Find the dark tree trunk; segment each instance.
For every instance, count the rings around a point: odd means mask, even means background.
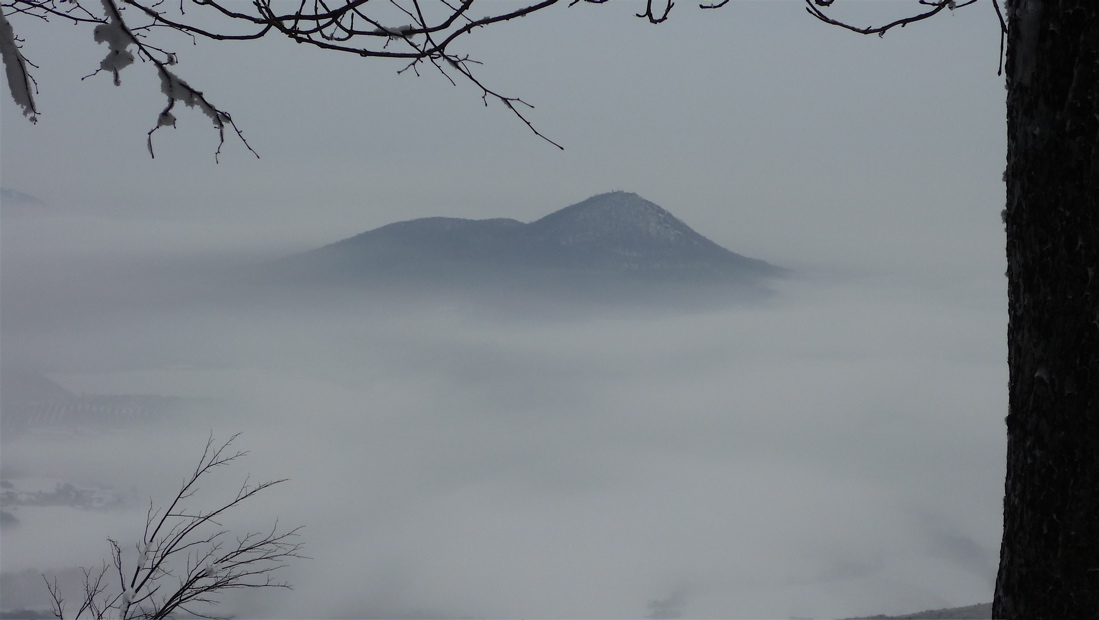
[[[1008,140],[1006,225],[1009,290],[1009,357],[1010,383],[1004,531],[993,612],[995,618],[1099,619],[1099,0],[1008,0],[1007,110]]]

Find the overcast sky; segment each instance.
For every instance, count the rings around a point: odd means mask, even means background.
[[[41,312],[43,324],[6,325],[4,362],[45,364],[72,391],[212,395],[238,404],[242,417],[218,432],[244,431],[258,471],[294,479],[278,514],[309,526],[311,565],[295,572],[296,594],[246,609],[261,615],[616,617],[645,615],[647,602],[671,598],[687,616],[733,617],[893,613],[991,600],[999,529],[1006,394],[1006,305],[1003,250],[1004,89],[998,76],[999,24],[989,1],[878,37],[864,37],[819,23],[796,1],[734,1],[718,12],[680,3],[667,23],[654,26],[632,16],[641,3],[561,7],[478,32],[464,44],[486,84],[535,105],[528,118],[564,151],[539,139],[498,104],[483,105],[476,89],[433,75],[396,75],[402,64],[327,54],[288,43],[178,44],[180,75],[232,115],[261,159],[229,136],[216,164],[217,137],[204,115],[181,109],[178,129],[158,131],[151,160],[144,140],[163,104],[155,72],[140,63],[121,72],[122,87],[92,72],[104,52],[81,27],[14,22],[37,69],[39,122],[31,126],[5,95],[1,107],[0,182],[45,204],[2,215],[5,311],[11,317]],[[598,318],[579,324],[490,323],[445,314],[367,321],[350,312],[319,328],[307,319],[190,314],[166,328],[68,306],[48,287],[104,285],[127,265],[245,253],[279,254],[322,245],[398,220],[432,216],[533,220],[592,195],[618,189],[637,192],[728,249],[795,269],[769,306],[667,320]],[[203,427],[165,453],[142,435],[79,447],[46,442],[4,447],[4,476],[92,474],[133,484],[172,478],[208,430]],[[70,560],[42,551],[51,520],[25,521],[19,534],[5,533],[5,571]],[[915,3],[841,0],[855,23],[879,23]],[[55,524],[97,543],[119,521],[66,515]],[[129,451],[163,456],[165,463],[139,475],[104,455]],[[171,370],[198,361],[215,365],[216,371]],[[140,290],[155,283],[131,279],[118,285]]]
[[[737,2],[719,11],[699,11],[685,4],[658,27],[631,17],[637,3],[553,8],[531,17],[478,32],[463,49],[484,63],[478,73],[493,87],[537,105],[529,117],[541,131],[566,147],[563,152],[538,139],[499,105],[483,106],[473,87],[453,87],[438,75],[395,75],[402,64],[327,54],[285,42],[192,45],[179,38],[179,73],[234,116],[262,160],[231,139],[215,165],[216,136],[199,112],[181,111],[179,129],[156,134],[157,159],[150,161],[144,139],[163,104],[155,72],[139,64],[124,71],[120,88],[105,74],[84,80],[104,51],[76,26],[27,24],[25,52],[38,69],[40,122],[32,127],[6,99],[3,108],[2,182],[54,205],[83,213],[172,218],[206,228],[212,240],[236,247],[242,227],[252,243],[327,241],[400,219],[436,215],[532,219],[612,188],[633,191],[665,207],[724,246],[779,262],[853,263],[966,270],[1001,260],[999,212],[1004,154],[1002,80],[997,77],[999,26],[989,2],[877,38],[829,28],[807,15],[799,2]],[[873,23],[907,9],[904,2],[845,2],[857,23]]]

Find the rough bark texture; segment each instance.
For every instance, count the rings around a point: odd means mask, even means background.
[[[1009,290],[1009,357],[1010,381],[1007,472],[1004,507],[1004,533],[993,614],[997,618],[1099,619],[1099,0],[1009,0],[1007,75],[1008,146],[1006,223]]]

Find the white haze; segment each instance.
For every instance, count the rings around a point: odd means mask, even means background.
[[[29,575],[28,589],[4,592],[3,607],[42,602],[38,571],[97,564],[107,556],[106,536],[132,542],[140,533],[148,500],[170,496],[211,432],[222,439],[239,430],[250,458],[209,488],[224,491],[243,479],[291,478],[243,513],[238,525],[303,524],[307,556],[284,573],[296,590],[232,597],[220,611],[253,618],[472,617],[640,617],[659,607],[689,617],[783,617],[898,613],[991,601],[1001,527],[1007,375],[1003,232],[1003,81],[996,76],[999,25],[988,2],[876,38],[861,37],[814,22],[797,2],[736,2],[717,12],[682,5],[658,28],[632,18],[636,2],[555,10],[482,32],[469,49],[491,85],[536,103],[531,119],[568,149],[560,153],[467,87],[452,88],[439,76],[395,76],[396,65],[313,53],[293,44],[179,45],[181,74],[234,114],[263,159],[230,142],[214,166],[214,137],[201,114],[180,113],[180,129],[156,133],[157,159],[149,160],[144,136],[163,104],[155,76],[139,64],[124,71],[119,89],[105,75],[83,81],[103,52],[68,26],[28,25],[26,51],[39,70],[41,119],[33,128],[3,96],[2,185],[40,197],[46,204],[24,210],[5,204],[0,229],[0,362],[42,369],[72,392],[207,396],[216,404],[165,426],[0,437],[4,480],[111,485],[128,503],[105,510],[14,507],[19,525],[0,536],[2,572]],[[229,268],[328,243],[394,221],[428,216],[509,217],[527,221],[613,188],[639,193],[727,248],[796,270],[764,303],[665,317],[640,312],[518,318],[459,306],[379,309],[302,297],[290,306],[228,306],[203,295]],[[874,23],[908,3],[845,2],[859,23]]]
[[[219,438],[242,430],[241,446],[253,452],[242,468],[219,479],[227,488],[244,477],[292,479],[246,511],[242,524],[304,524],[309,557],[285,571],[297,589],[229,600],[229,608],[248,617],[640,617],[658,600],[689,617],[788,617],[898,612],[987,601],[995,572],[1003,468],[1004,354],[1001,292],[994,286],[976,287],[966,278],[929,287],[912,278],[804,273],[779,284],[769,301],[721,310],[660,317],[606,311],[581,317],[509,318],[463,306],[425,307],[394,313],[351,304],[333,309],[315,299],[268,309],[176,304],[171,294],[193,295],[193,283],[211,255],[156,261],[99,256],[76,248],[69,261],[30,260],[51,244],[39,221],[12,217],[5,225],[5,363],[32,361],[56,369],[50,376],[75,393],[149,393],[217,398],[216,412],[149,428],[80,436],[41,434],[5,439],[2,462],[5,478],[39,477],[126,489],[127,507],[106,512],[21,508],[19,526],[3,535],[4,571],[59,569],[104,558],[107,535],[133,540],[141,531],[145,498],[164,499],[192,463],[211,429]],[[58,304],[32,320],[20,303]],[[77,271],[85,290],[63,285]]]

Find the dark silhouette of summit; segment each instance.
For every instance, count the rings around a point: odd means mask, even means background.
[[[675,287],[715,287],[762,291],[767,280],[784,274],[782,268],[729,251],[700,234],[661,207],[633,193],[618,191],[595,196],[527,224],[511,219],[471,219],[432,217],[390,224],[279,262],[279,274],[315,284],[369,286],[395,285],[484,292],[491,289],[539,291],[558,295],[611,297],[639,292],[672,294]]]

